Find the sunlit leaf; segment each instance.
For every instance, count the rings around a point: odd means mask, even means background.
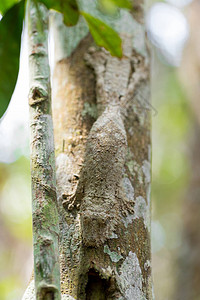
[[[131,9],[132,7],[132,5],[130,1],[128,0],[100,0],[100,3],[105,6],[116,6],[120,8],[122,8]]]
[[[21,1],[13,6],[6,12],[4,16],[0,22],[0,116],[1,118],[8,106],[12,95],[14,90],[17,79],[19,67],[20,49],[22,28],[23,24],[24,10],[24,1]]]
[[[117,33],[116,31],[115,31],[109,26],[100,20],[94,17],[87,13],[82,11],[81,13],[85,19],[89,27],[89,29],[97,45],[101,46],[108,50],[111,54],[111,55],[116,56],[120,58],[122,57],[122,43],[121,39]]]
[[[78,6],[76,0],[37,0],[40,2],[46,5],[47,8],[56,10],[59,12],[63,13],[64,19],[64,23],[68,26],[72,26],[77,24],[79,17],[79,11]]]
[[[99,7],[99,9],[104,13],[112,15],[116,15],[119,11],[119,8],[130,9],[132,8],[132,5],[130,1],[128,0],[100,0],[98,1]]]
[[[3,16],[4,15],[6,11],[10,8],[16,3],[19,1],[17,0],[0,0],[0,12]]]
[[[121,8],[125,8],[130,9],[132,8],[132,5],[130,1],[128,0],[107,0],[105,1],[109,1],[113,3],[117,6]]]

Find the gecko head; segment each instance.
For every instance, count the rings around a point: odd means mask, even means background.
[[[84,245],[90,247],[98,247],[102,245],[109,237],[114,230],[117,222],[116,221],[112,216],[104,212],[92,212],[88,210],[85,211],[81,213],[81,221],[82,237]]]

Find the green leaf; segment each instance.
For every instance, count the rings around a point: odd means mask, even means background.
[[[57,10],[57,11],[62,13],[64,17],[64,23],[68,26],[73,26],[77,24],[79,17],[79,9],[76,0],[37,0],[40,2],[44,4],[45,4],[48,9],[52,9]]]
[[[5,14],[0,22],[0,116],[1,118],[8,106],[14,90],[17,79],[19,67],[20,50],[21,40],[21,36],[23,23],[24,11],[24,1],[21,1],[10,8]]]
[[[132,7],[132,5],[130,1],[128,0],[100,0],[100,3],[104,6],[116,6],[120,8],[122,8],[131,9]]]
[[[115,31],[109,26],[100,20],[94,17],[87,13],[82,11],[81,13],[85,19],[89,27],[90,32],[92,35],[97,45],[101,46],[108,50],[111,54],[111,55],[116,56],[120,58],[122,57],[122,43],[121,39],[117,33],[116,31]]]
[[[128,0],[109,0],[109,1],[115,4],[117,6],[121,8],[131,9],[132,7],[132,5],[130,1]],[[108,0],[106,0],[107,2]]]
[[[3,16],[4,15],[6,11],[10,8],[16,3],[19,1],[17,0],[0,0],[0,12]]]

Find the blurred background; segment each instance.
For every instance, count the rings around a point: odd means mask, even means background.
[[[148,5],[146,21],[147,30],[152,50],[152,163],[152,254],[155,300],[200,300],[200,108],[199,104],[200,94],[200,4],[199,0],[170,0],[161,2],[151,1]],[[29,150],[28,115],[27,95],[28,91],[28,63],[26,43],[26,33],[24,33],[21,54],[20,72],[17,85],[10,105],[6,114],[0,122],[0,267],[0,300],[17,300],[21,298],[31,276],[33,262],[32,251],[31,196]]]

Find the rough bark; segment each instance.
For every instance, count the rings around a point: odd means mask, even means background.
[[[55,167],[55,159],[53,133],[53,127],[51,111],[51,101],[50,74],[48,58],[48,11],[43,5],[39,5],[40,15],[32,1],[29,1],[28,6],[29,54],[30,84],[29,100],[30,112],[31,173],[32,186],[33,232],[34,260],[34,273],[36,292],[36,298],[41,300],[54,299],[60,299],[60,289],[59,246],[59,226],[57,206]]]
[[[99,300],[104,299],[149,300],[153,299],[151,268],[150,225],[151,136],[151,115],[149,85],[149,58],[145,38],[145,31],[143,23],[144,10],[139,1],[133,14],[134,20],[128,12],[122,12],[116,24],[116,28],[121,34],[123,41],[124,55],[121,60],[110,56],[108,52],[95,46],[85,26],[81,21],[76,27],[62,29],[58,14],[54,23],[54,32],[56,36],[55,66],[53,81],[53,116],[55,132],[56,166],[56,176],[60,225],[60,243],[61,287],[62,299],[91,299]],[[97,14],[94,1],[81,1],[81,5],[90,12]]]

